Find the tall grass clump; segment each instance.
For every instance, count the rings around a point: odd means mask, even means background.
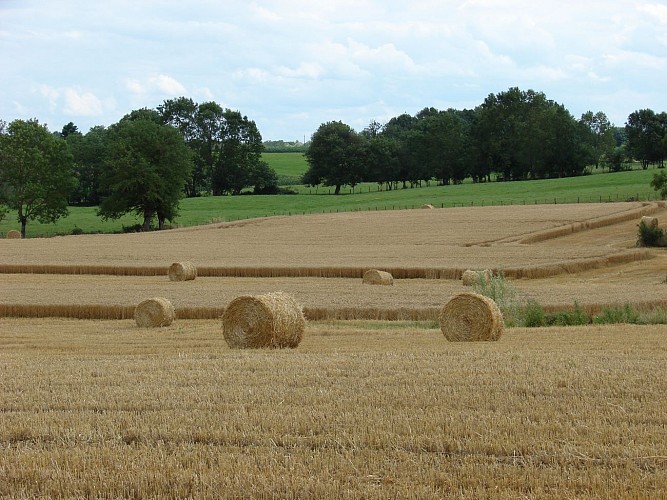
[[[507,327],[518,326],[521,322],[521,315],[523,299],[518,290],[510,281],[506,279],[503,273],[499,272],[494,275],[487,274],[482,271],[478,273],[478,279],[472,283],[473,292],[491,299],[496,303],[502,314]]]
[[[667,239],[664,230],[658,227],[657,225],[649,224],[643,219],[638,226],[638,235],[637,246],[648,247],[662,247],[667,246]]]
[[[633,306],[627,303],[622,307],[604,308],[600,314],[593,317],[593,323],[598,324],[637,324],[641,323],[639,313]]]
[[[529,299],[523,311],[522,318],[522,325],[529,328],[546,326],[546,318],[544,309],[538,302],[533,299]]]
[[[588,325],[592,322],[590,315],[583,310],[577,301],[575,301],[573,311],[563,311],[547,314],[545,318],[547,326],[575,326]]]

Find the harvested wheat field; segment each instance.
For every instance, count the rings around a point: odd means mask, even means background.
[[[458,270],[459,274],[466,269],[528,269],[532,267],[598,260],[626,253],[634,246],[638,223],[642,215],[650,214],[659,217],[667,210],[657,203],[638,203],[625,203],[459,208],[381,212],[363,212],[266,218],[157,232],[116,235],[83,235],[18,241],[0,240],[0,271],[12,273],[12,266],[20,266],[21,272],[44,272],[50,266],[61,266],[60,272],[109,272],[115,268],[145,269],[166,275],[171,262],[190,261],[197,267],[198,277],[207,276],[207,268],[241,268],[251,275],[253,269],[263,269],[265,274],[287,272],[297,275],[300,268],[333,269],[354,267],[359,278],[366,269],[403,269]],[[554,234],[590,231],[599,225],[602,229],[613,227],[608,243],[582,240],[578,245],[558,244]],[[392,271],[394,278],[401,277]]]
[[[369,324],[373,329],[345,323],[310,323],[301,345],[295,350],[238,351],[227,348],[219,321],[183,321],[138,335],[134,321],[0,319],[0,497],[51,497],[300,498],[664,498],[667,494],[667,415],[665,411],[667,340],[664,328],[632,326],[509,329],[497,343],[447,343],[439,329],[420,329],[407,324]]]
[[[50,239],[0,240],[0,497],[71,497],[422,498],[661,498],[667,496],[666,330],[664,326],[596,326],[536,329],[506,328],[497,342],[449,342],[438,327],[438,313],[451,296],[471,290],[459,280],[466,269],[503,271],[525,300],[532,297],[547,309],[571,308],[574,302],[592,311],[612,304],[667,305],[667,252],[635,248],[637,225],[642,216],[666,217],[663,204],[617,203],[609,204],[443,209],[280,217],[145,234],[70,236]],[[281,291],[293,297],[309,320],[295,349],[231,349],[224,338],[221,316],[234,297],[260,295]],[[148,297],[160,297],[174,306],[175,321],[167,326],[141,329],[134,320],[135,306]],[[195,280],[171,281],[166,277],[172,262],[192,262],[198,272]],[[368,268],[392,272],[394,286],[364,286],[361,277]]]
[[[459,279],[466,269],[492,269],[509,277],[521,293],[521,300],[534,299],[548,310],[571,308],[575,302],[593,312],[609,305],[630,303],[648,307],[667,304],[667,254],[665,250],[635,248],[637,225],[643,213],[659,215],[667,211],[661,204],[618,203],[602,204],[419,210],[395,212],[353,213],[267,219],[145,234],[75,236],[17,241],[0,240],[0,316],[64,316],[84,318],[129,318],[134,305],[148,297],[159,296],[171,300],[179,318],[213,318],[221,316],[225,305],[235,297],[282,291],[296,297],[310,319],[436,319],[438,308],[453,295],[466,290]],[[386,267],[395,279],[392,287],[362,287],[363,263],[372,261],[367,255],[372,249],[375,262],[394,265]],[[183,260],[197,265],[198,279],[173,283],[166,279],[171,262]]]

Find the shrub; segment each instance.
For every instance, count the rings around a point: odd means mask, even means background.
[[[520,322],[521,298],[517,289],[507,280],[502,272],[490,276],[481,272],[477,281],[472,284],[473,292],[491,298],[498,306],[503,315],[506,326],[515,326]]]
[[[523,311],[523,318],[522,322],[525,327],[541,327],[546,325],[546,320],[544,310],[540,304],[532,299],[527,302],[526,306]]]
[[[665,246],[665,237],[664,230],[658,227],[652,227],[642,220],[638,226],[638,237],[637,246],[652,247],[660,247]]]
[[[625,323],[632,324],[638,324],[640,321],[639,313],[629,304],[627,303],[622,307],[606,308],[598,315],[593,318],[593,322],[597,324],[621,324]]]
[[[581,308],[579,304],[575,301],[573,311],[562,311],[546,315],[545,320],[547,325],[552,326],[573,326],[591,324],[591,317]]]

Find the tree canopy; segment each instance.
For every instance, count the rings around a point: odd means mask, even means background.
[[[72,158],[66,143],[60,136],[50,133],[45,125],[39,124],[37,120],[15,120],[0,132],[0,204],[17,213],[17,220],[20,224],[22,237],[25,238],[27,221],[36,220],[43,223],[51,223],[68,214],[67,204],[68,198],[75,184],[72,168]]]
[[[108,129],[107,145],[100,185],[102,194],[98,214],[104,218],[118,218],[127,213],[135,213],[143,218],[142,230],[148,230],[154,217],[158,218],[158,227],[162,228],[166,220],[172,221],[177,214],[178,204],[191,171],[191,153],[179,131],[173,127],[159,123],[143,113],[129,115]]]

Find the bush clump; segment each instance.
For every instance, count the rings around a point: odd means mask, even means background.
[[[626,303],[623,307],[606,308],[598,315],[593,318],[593,323],[598,324],[641,324],[640,315],[630,304]]]
[[[641,221],[638,226],[638,235],[637,246],[646,247],[662,247],[667,246],[667,239],[665,236],[664,230],[658,227],[651,227],[643,221]]]
[[[545,318],[546,324],[549,326],[573,326],[586,325],[591,323],[591,319],[590,315],[586,313],[575,300],[573,311],[563,311],[547,314]]]

